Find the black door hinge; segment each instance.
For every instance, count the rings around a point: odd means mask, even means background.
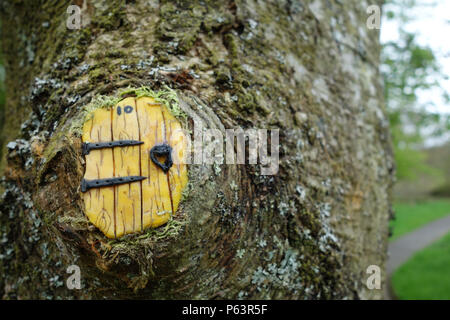
[[[140,181],[141,181],[147,178],[143,176],[128,176],[124,177],[118,177],[102,179],[89,180],[83,179],[81,183],[81,191],[84,192],[92,188],[95,188],[111,186],[123,184]]]
[[[101,149],[105,148],[122,147],[139,145],[144,143],[143,141],[131,140],[119,140],[117,141],[103,142],[87,143],[83,143],[82,148],[82,154],[85,155],[89,154],[90,150]]]

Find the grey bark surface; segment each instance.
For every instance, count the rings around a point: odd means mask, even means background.
[[[82,7],[82,29],[69,31],[66,27],[68,1],[1,1],[2,45],[7,75],[7,99],[2,136],[7,143],[1,167],[4,174],[0,221],[0,296],[6,299],[129,298],[167,299],[179,298],[306,299],[373,299],[381,297],[381,290],[368,290],[366,268],[371,265],[385,266],[391,201],[390,196],[394,167],[379,70],[379,31],[366,29],[368,1],[254,1],[250,0],[206,1],[88,1],[74,1]],[[84,170],[80,135],[76,129],[82,110],[97,94],[112,95],[129,86],[148,86],[157,91],[167,86],[176,90],[181,101],[210,128],[260,128],[280,130],[280,169],[276,176],[260,176],[260,165],[219,166],[189,165],[189,191],[182,203],[171,232],[156,231],[143,238],[132,236],[117,241],[109,241],[85,219],[79,186]],[[65,286],[67,266],[80,265],[82,276],[82,290],[70,290]]]

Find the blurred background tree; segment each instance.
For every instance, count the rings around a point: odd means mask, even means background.
[[[417,8],[436,5],[428,1],[404,0],[392,0],[387,2],[384,8],[384,17],[387,22],[392,20],[396,22],[398,36],[396,41],[385,42],[382,54],[382,72],[385,83],[385,96],[389,114],[397,168],[397,177],[400,183],[398,189],[405,190],[401,185],[422,179],[428,180],[423,186],[438,189],[450,184],[450,169],[446,167],[449,160],[449,154],[444,151],[450,149],[450,145],[445,143],[441,150],[437,150],[435,145],[432,151],[425,148],[428,142],[438,138],[442,141],[450,129],[450,115],[434,111],[432,107],[435,101],[421,101],[420,96],[426,92],[438,93],[441,97],[440,101],[446,104],[450,103],[449,94],[443,84],[448,77],[442,72],[440,64],[433,49],[426,45],[420,44],[415,33],[408,31],[406,26],[414,21],[411,8]],[[436,159],[430,159],[430,154],[441,157],[446,156],[447,161],[436,161]],[[417,195],[409,187],[403,194]]]
[[[381,35],[390,39],[383,41],[382,62],[382,72],[385,84],[385,97],[389,116],[397,170],[397,182],[394,189],[395,209],[395,220],[390,223],[393,231],[391,243],[405,235],[414,232],[432,221],[446,217],[450,214],[450,103],[448,78],[444,70],[448,67],[445,61],[449,58],[448,46],[436,45],[436,41],[444,40],[450,30],[447,17],[447,25],[438,23],[443,27],[438,29],[433,22],[424,27],[424,20],[441,20],[447,3],[429,0],[387,0],[383,9],[384,17]],[[412,256],[409,261],[398,268],[392,276],[392,286],[396,297],[400,299],[450,299],[450,279],[447,275],[450,243],[450,233],[438,242]],[[391,258],[397,253],[390,250]],[[439,33],[441,38],[435,37],[433,33]]]

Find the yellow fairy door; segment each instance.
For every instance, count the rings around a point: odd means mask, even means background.
[[[187,183],[187,169],[183,161],[186,149],[186,141],[180,123],[168,110],[165,106],[148,97],[126,98],[110,109],[96,109],[85,123],[83,129],[83,151],[86,161],[86,169],[81,189],[83,194],[86,215],[107,237],[114,238],[127,234],[139,232],[149,227],[157,227],[167,222],[176,211],[181,198],[182,192]]]

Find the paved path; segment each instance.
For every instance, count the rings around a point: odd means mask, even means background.
[[[422,227],[403,236],[389,244],[388,249],[389,258],[386,266],[389,286],[386,288],[388,291],[386,297],[390,299],[393,299],[392,291],[390,288],[390,279],[392,274],[398,267],[404,263],[416,252],[428,246],[445,235],[450,231],[450,216],[448,216],[429,223]]]

